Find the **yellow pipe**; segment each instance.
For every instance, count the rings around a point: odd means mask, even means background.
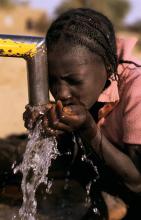
[[[32,43],[18,42],[17,40],[17,42],[10,39],[0,39],[0,54],[3,56],[12,56],[21,57],[28,56],[33,57],[37,52],[37,47],[36,43]]]

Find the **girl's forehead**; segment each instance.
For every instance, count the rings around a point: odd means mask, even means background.
[[[89,73],[91,77],[91,75],[95,75],[93,73],[99,71],[97,72],[101,72],[105,71],[105,65],[101,57],[94,53],[90,52],[87,48],[79,46],[75,47],[69,47],[65,54],[59,47],[59,51],[58,49],[50,51],[48,58],[49,62],[48,60],[49,74],[59,77],[60,76],[65,76],[65,77],[69,75],[75,74],[76,77],[79,76],[85,77],[86,75],[88,79],[88,77]]]
[[[84,46],[78,45],[63,45],[59,44],[59,45],[51,50],[48,51],[48,58],[49,62],[54,62],[58,60],[68,62],[73,62],[77,63],[77,62],[81,63],[98,62],[103,62],[101,57],[95,53],[90,51],[89,49]]]
[[[56,54],[60,53],[62,54],[64,53],[68,55],[76,53],[74,54],[76,54],[80,52],[81,50],[81,54],[83,50],[84,51],[87,49],[84,49],[84,47],[80,45],[76,45],[70,44],[63,42],[61,42],[56,45],[54,45],[54,47],[48,50],[48,53],[51,54]]]

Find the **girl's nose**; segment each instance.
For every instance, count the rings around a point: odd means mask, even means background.
[[[64,105],[66,105],[71,104],[69,102],[71,101],[72,95],[71,97],[71,92],[68,86],[66,85],[62,85],[60,86],[59,87],[57,92],[58,94],[57,95],[57,99],[61,100]]]

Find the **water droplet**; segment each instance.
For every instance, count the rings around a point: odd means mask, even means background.
[[[100,215],[100,213],[98,209],[99,208],[94,207],[96,208],[93,208],[93,212],[98,215]]]

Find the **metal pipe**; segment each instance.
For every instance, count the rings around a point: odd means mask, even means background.
[[[48,81],[47,68],[47,52],[45,44],[45,39],[41,37],[26,36],[6,35],[0,35],[0,56],[5,57],[18,57],[23,58],[26,60],[27,64],[27,72],[28,88],[28,92],[29,104],[33,106],[43,105],[48,103],[49,97]]]

